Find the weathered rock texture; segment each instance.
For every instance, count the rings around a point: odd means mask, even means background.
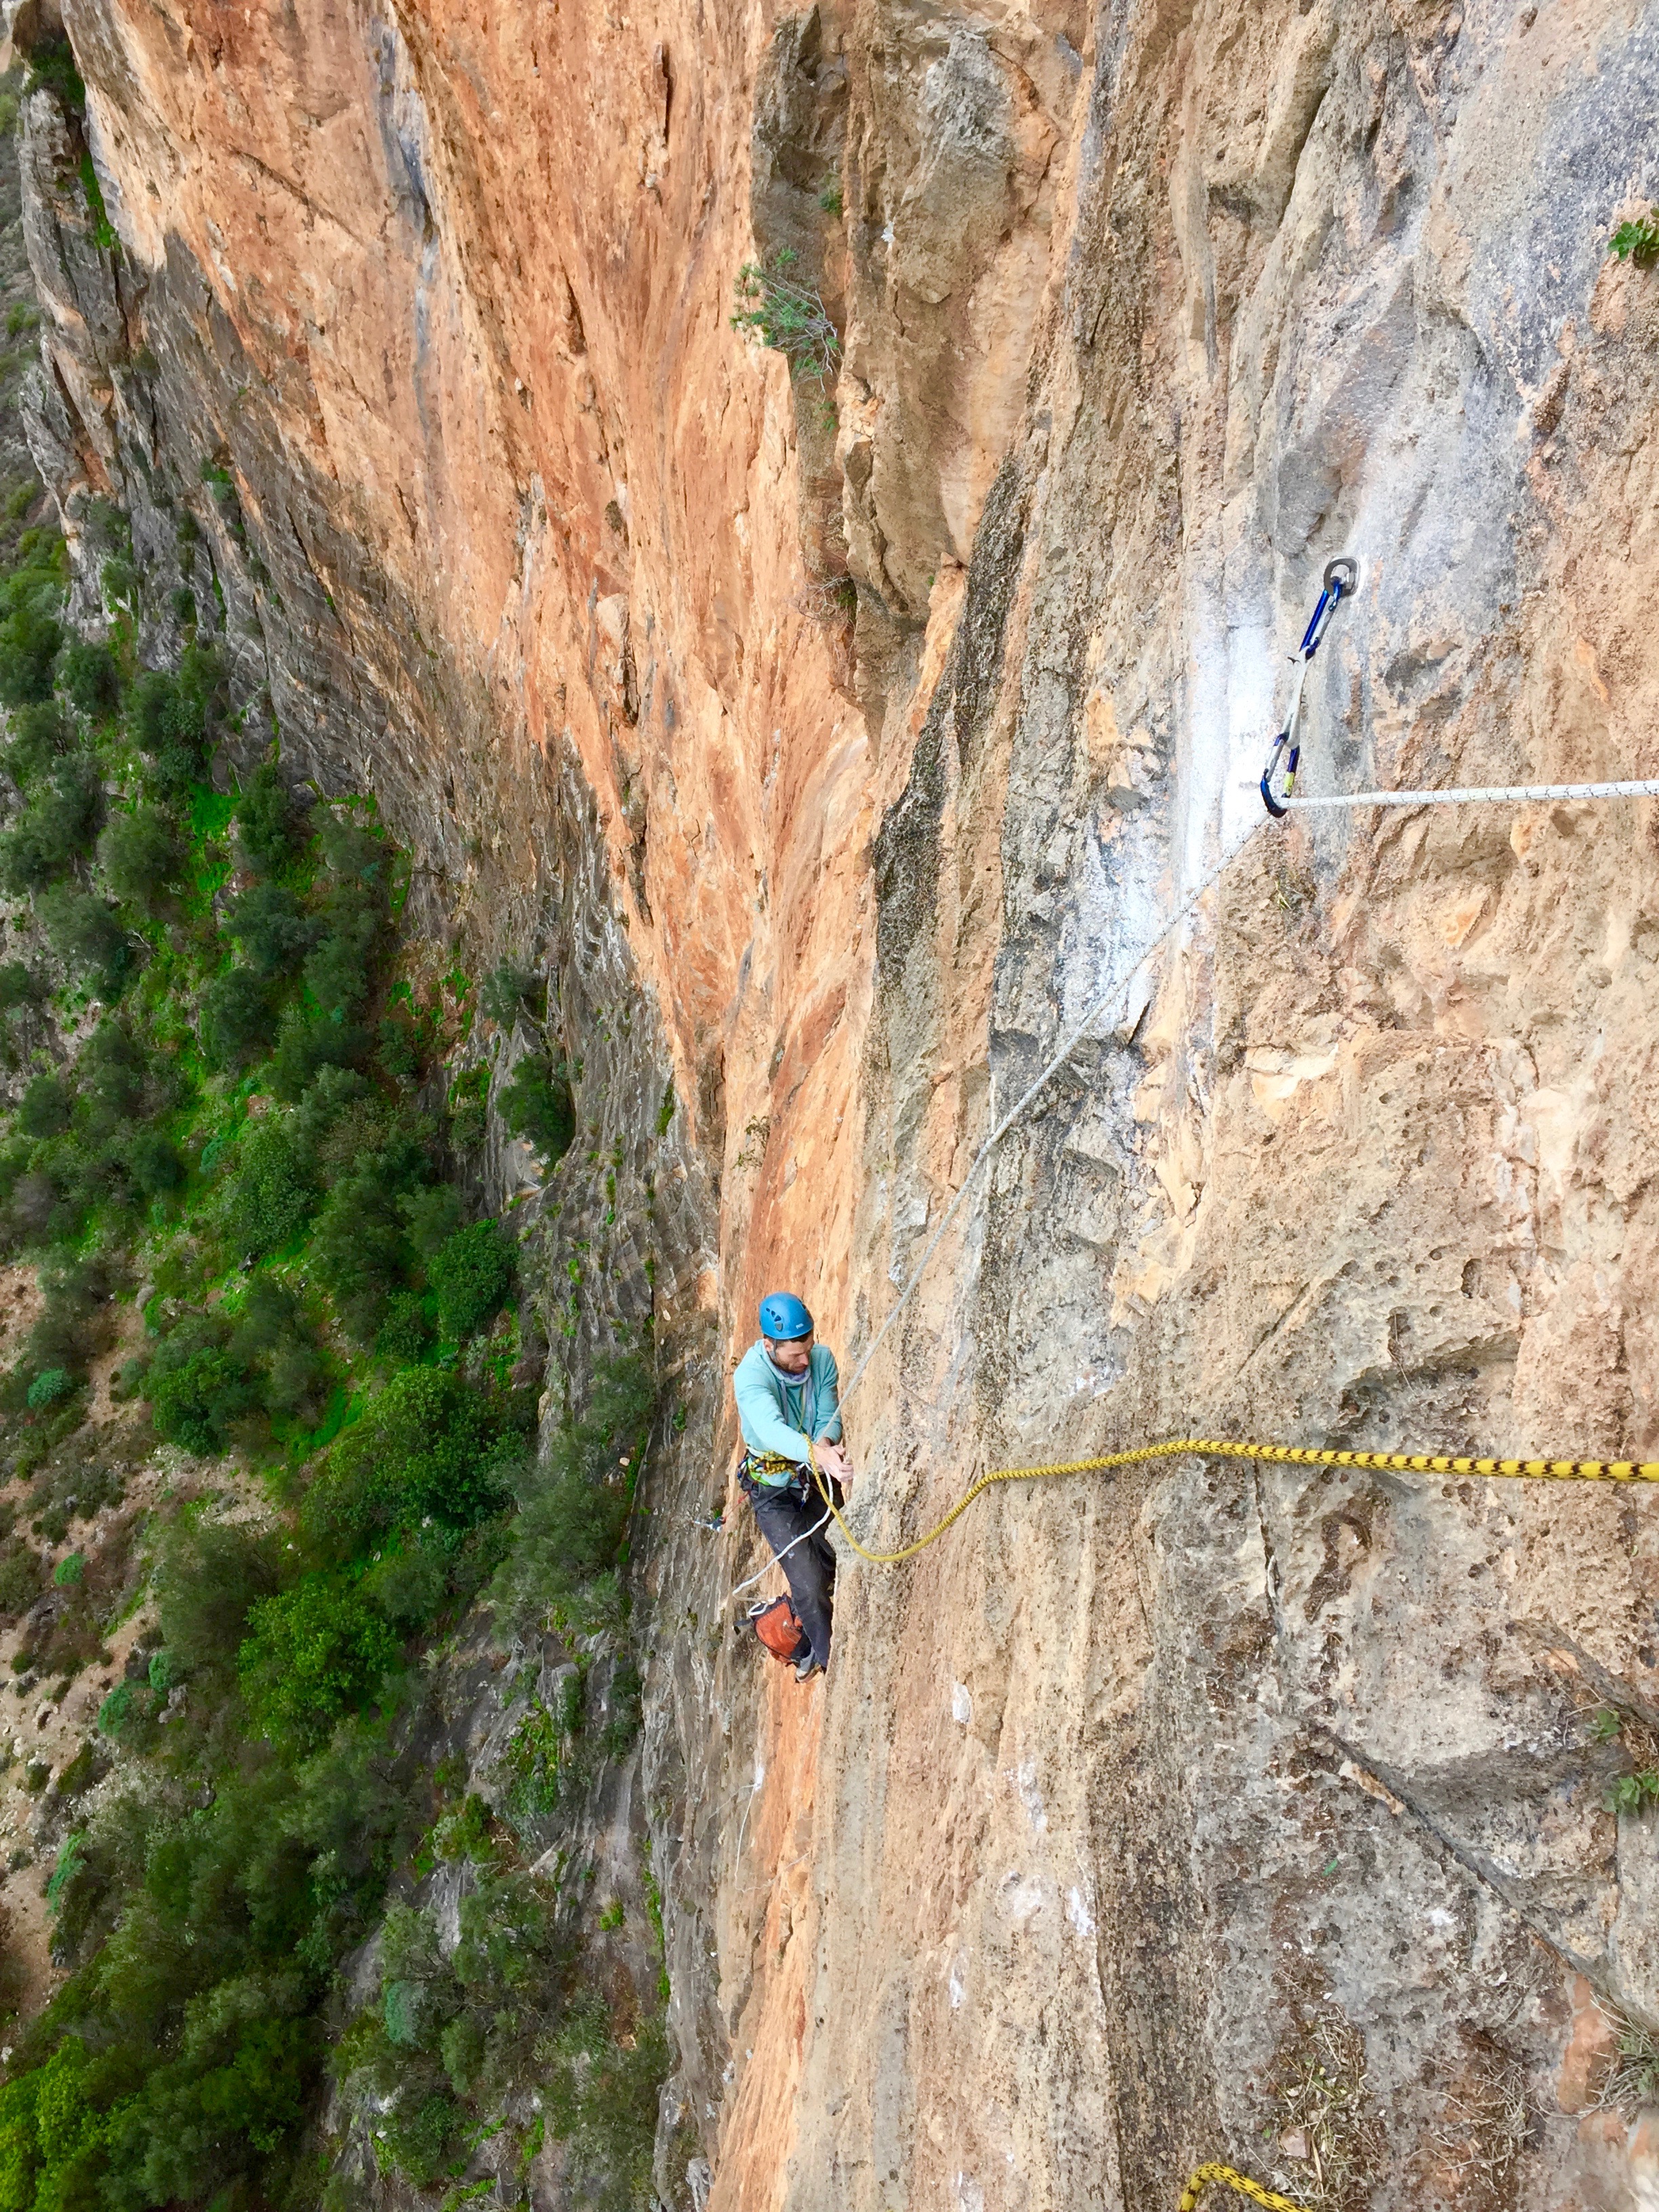
[[[984,1133],[1072,1019],[1255,817],[1254,781],[1324,562],[1348,551],[1365,571],[1310,682],[1306,788],[1654,774],[1657,276],[1605,258],[1607,234],[1658,185],[1659,21],[1629,0],[1119,0],[1097,10],[581,4],[64,0],[118,256],[101,252],[42,102],[31,108],[32,246],[52,310],[38,435],[73,524],[79,488],[116,486],[155,562],[211,562],[246,698],[267,696],[290,757],[327,781],[368,780],[424,857],[429,928],[492,946],[554,932],[586,1114],[653,1188],[655,1249],[592,1261],[573,1328],[650,1310],[693,1417],[655,1481],[647,1766],[681,2062],[665,2108],[661,2186],[702,2208],[1157,2206],[1206,2155],[1314,2189],[1285,2100],[1315,2058],[1366,2092],[1351,2204],[1559,2208],[1620,2200],[1620,2121],[1591,2110],[1607,2003],[1659,2016],[1659,1865],[1650,1822],[1602,1809],[1625,1753],[1590,1732],[1606,1709],[1639,1757],[1659,1711],[1659,1530],[1648,1492],[1173,1467],[1114,1481],[998,1491],[914,1568],[847,1567],[828,1685],[762,1677],[721,1602],[754,1552],[729,1490],[725,1376],[759,1288],[793,1282],[844,1348],[866,1344]],[[977,1468],[1182,1432],[1443,1449],[1659,1451],[1653,1310],[1659,1285],[1659,859],[1650,805],[1324,816],[1256,833],[1202,908],[1012,1134],[873,1366],[854,1412],[866,1542],[918,1530]],[[739,265],[784,246],[840,322],[835,398],[728,325]],[[571,1258],[568,1225],[541,1200],[550,1270]]]

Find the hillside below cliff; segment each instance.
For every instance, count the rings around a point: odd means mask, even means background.
[[[35,637],[8,712],[8,836],[45,817],[32,704],[93,781],[64,866],[129,949],[103,968],[18,903],[52,990],[16,1019],[9,1144],[34,1080],[88,1096],[98,1020],[199,1085],[178,1181],[128,1193],[122,1252],[178,1233],[218,1255],[164,1280],[110,1264],[116,1334],[141,1362],[252,1295],[189,1208],[276,1101],[310,1129],[284,1038],[334,1017],[297,953],[216,1061],[215,933],[259,873],[242,821],[277,783],[319,839],[283,882],[307,960],[368,883],[379,932],[337,1020],[412,1029],[345,1056],[385,1132],[425,1147],[385,1297],[428,1303],[407,1370],[483,1394],[481,1464],[514,1470],[463,1528],[481,1565],[395,1619],[410,1692],[359,1671],[338,1747],[384,1729],[386,1829],[305,1966],[302,2087],[258,2120],[201,2121],[201,2200],[690,2206],[691,2212],[1043,2212],[1174,2205],[1188,2174],[1221,2160],[1313,2212],[1611,2212],[1656,2185],[1642,2112],[1659,2104],[1659,1510],[1650,1487],[1219,1461],[994,1486],[935,1546],[887,1567],[840,1539],[836,1659],[799,1685],[755,1646],[733,1594],[765,1563],[733,1473],[732,1374],[763,1291],[805,1297],[846,1375],[859,1471],[848,1525],[890,1552],[927,1530],[987,1469],[1088,1458],[1163,1437],[1222,1437],[1364,1452],[1659,1457],[1659,800],[1295,811],[1270,821],[1255,789],[1295,687],[1294,656],[1330,562],[1355,564],[1306,676],[1297,795],[1659,777],[1659,18],[1632,0],[1076,0],[1024,6],[10,0],[36,483],[9,509],[0,686]],[[162,1803],[148,1750],[59,1692],[38,1783],[16,1778],[14,1929],[33,1929],[7,2095],[73,2075],[88,2203],[193,2203],[191,2175],[120,2163],[135,2091],[84,2077],[53,1972],[75,1979],[120,1947],[69,1905],[82,1722],[104,1802]],[[171,1501],[206,1525],[314,1528],[379,1416],[192,1436],[190,1465],[135,1425],[132,1503],[80,1666],[169,1698],[163,1598]],[[6,1249],[16,1327],[68,1267],[115,1248],[103,1196],[70,1221],[17,1150]],[[197,872],[143,917],[91,844],[96,809],[171,807]],[[441,1239],[500,1223],[514,1284],[453,1331]],[[258,1657],[219,1655],[220,1733],[279,1744]],[[375,1333],[330,1288],[318,1357],[366,1393]],[[182,1795],[129,1854],[133,1896],[211,1820]],[[8,1336],[21,1441],[40,1502],[33,1417],[58,1402]],[[53,1567],[95,1557],[83,1493],[59,1482]],[[205,2051],[265,1996],[180,2012],[180,2052]],[[173,787],[143,701],[196,715]],[[19,2212],[59,2157],[33,2099]],[[331,1553],[331,1589],[383,1587],[380,1553]],[[312,1296],[311,1247],[246,1253]],[[333,1135],[315,1206],[370,1155]]]

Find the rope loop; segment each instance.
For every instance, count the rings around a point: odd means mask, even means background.
[[[1225,2186],[1271,2212],[1307,2212],[1307,2209],[1289,2198],[1255,2182],[1231,2167],[1218,2162],[1208,2162],[1195,2169],[1180,2198],[1177,2212],[1194,2212],[1205,2189],[1212,2184]]]

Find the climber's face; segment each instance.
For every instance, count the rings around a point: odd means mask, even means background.
[[[765,1340],[769,1356],[775,1366],[790,1375],[804,1375],[808,1369],[813,1338],[809,1336],[791,1340]]]

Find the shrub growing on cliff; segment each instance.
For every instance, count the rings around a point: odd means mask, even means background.
[[[450,1371],[411,1367],[396,1375],[332,1449],[302,1504],[301,1521],[314,1542],[339,1559],[357,1556],[389,1531],[432,1520],[459,1533],[471,1528],[506,1503],[507,1492],[498,1471],[517,1447],[513,1428],[480,1393]]]
[[[302,1577],[292,1590],[256,1602],[249,1615],[250,1632],[240,1650],[238,1664],[242,1689],[257,1725],[268,1735],[289,1738],[302,1747],[315,1747],[345,1712],[357,1710],[374,1697],[399,1658],[399,1640],[386,1620],[349,1577],[314,1573]]]
[[[575,1123],[574,1099],[562,1064],[556,1066],[542,1055],[527,1054],[519,1060],[498,1096],[497,1105],[504,1123],[511,1133],[526,1139],[550,1165],[557,1163],[574,1140]]]
[[[92,719],[103,720],[113,714],[121,702],[120,671],[107,645],[72,637],[63,647],[58,664],[58,681],[76,708]]]
[[[95,764],[81,756],[62,763],[33,796],[14,829],[0,841],[0,884],[15,897],[28,894],[62,877],[77,859],[90,851],[103,809],[103,793]]]
[[[250,966],[233,966],[212,980],[203,994],[200,1028],[203,1048],[211,1064],[221,1068],[240,1068],[257,1057],[272,1043],[273,1020],[270,995],[263,978]]]
[[[226,930],[240,943],[248,964],[258,975],[272,979],[296,974],[317,943],[320,925],[303,912],[294,893],[279,883],[264,879],[232,903],[226,919]]]
[[[517,1244],[491,1219],[457,1231],[439,1247],[428,1263],[428,1278],[438,1297],[441,1332],[447,1340],[455,1342],[471,1336],[493,1321],[512,1291],[517,1271]]]
[[[732,327],[750,331],[766,345],[786,354],[793,374],[808,375],[821,382],[835,375],[841,349],[838,333],[818,292],[801,281],[795,272],[797,257],[790,248],[781,248],[768,263],[745,263],[734,283],[736,309],[731,319]]]
[[[511,1528],[511,1549],[491,1593],[505,1621],[525,1625],[544,1617],[550,1600],[568,1596],[581,1585],[616,1568],[628,1517],[633,1482],[653,1418],[656,1390],[647,1362],[630,1354],[600,1364],[583,1413],[558,1430],[542,1464],[524,1468],[514,1480],[520,1510]]]
[[[272,1116],[253,1125],[241,1140],[234,1177],[226,1203],[226,1227],[237,1249],[256,1258],[280,1251],[299,1236],[316,1206],[319,1196],[286,1119]]]
[[[142,909],[153,909],[161,897],[176,884],[184,856],[183,843],[170,817],[159,808],[141,805],[130,811],[118,813],[110,819],[98,842],[98,860],[106,881],[118,901]]]
[[[49,700],[52,689],[54,664],[64,638],[57,612],[61,590],[56,576],[44,579],[33,571],[26,571],[0,583],[0,704],[14,708]]]
[[[1655,207],[1643,216],[1619,224],[1608,241],[1608,252],[1620,260],[1631,259],[1638,268],[1647,269],[1659,262],[1659,207]]]
[[[40,896],[36,909],[53,949],[73,975],[91,978],[105,999],[117,997],[131,970],[134,949],[115,908],[108,902],[68,883],[53,885]]]
[[[309,830],[302,803],[291,796],[273,763],[266,762],[258,767],[240,792],[234,811],[239,855],[244,866],[258,874],[276,875],[292,860]]]

